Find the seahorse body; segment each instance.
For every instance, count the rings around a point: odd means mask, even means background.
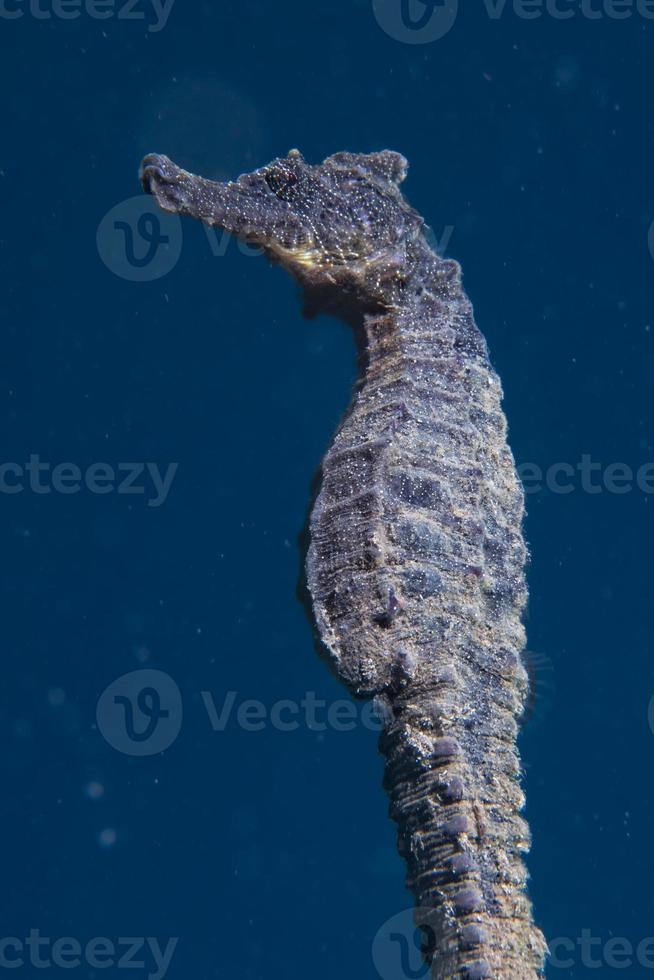
[[[501,387],[461,285],[460,266],[433,253],[424,235],[424,224],[398,191],[407,163],[398,153],[337,154],[318,166],[309,166],[297,151],[227,185],[191,176],[160,155],[145,158],[141,181],[163,207],[216,224],[263,248],[301,281],[310,308],[332,310],[352,322],[363,338],[364,370],[349,410],[322,464],[322,484],[311,516],[307,574],[317,628],[340,678],[356,696],[378,698],[387,721],[379,745],[386,759],[385,783],[426,945],[433,980],[531,980],[542,975],[545,943],[532,918],[522,854],[529,846],[516,742],[517,724],[527,693],[527,677],[520,658],[525,641],[521,615],[526,601],[523,497],[507,442]]]

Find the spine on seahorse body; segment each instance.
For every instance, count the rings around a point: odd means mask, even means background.
[[[428,942],[426,953],[434,980],[495,978],[499,980],[533,980],[541,975],[545,948],[543,936],[533,924],[522,855],[529,847],[529,833],[521,811],[520,766],[515,741],[528,681],[519,656],[525,644],[521,616],[526,600],[524,572],[526,551],[522,536],[523,496],[506,438],[501,388],[461,284],[458,264],[436,260],[428,281],[414,275],[406,284],[407,306],[366,317],[365,373],[350,410],[324,460],[321,489],[312,514],[307,576],[319,631],[340,676],[358,696],[378,696],[386,705],[387,723],[379,744],[386,761],[385,782],[411,889]]]

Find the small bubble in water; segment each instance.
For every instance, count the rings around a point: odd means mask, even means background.
[[[60,688],[56,687],[48,690],[47,695],[47,700],[51,707],[59,707],[64,704],[66,697],[65,692]]]
[[[104,796],[105,790],[103,784],[98,781],[90,781],[85,788],[85,795],[92,800],[97,800]]]
[[[98,841],[101,847],[107,849],[113,847],[117,840],[117,834],[114,828],[105,828],[99,833]]]

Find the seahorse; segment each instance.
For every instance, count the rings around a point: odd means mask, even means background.
[[[546,944],[533,919],[523,855],[530,847],[516,737],[529,683],[523,662],[526,548],[522,534],[524,498],[507,441],[501,386],[462,284],[460,265],[434,252],[425,223],[401,193],[408,162],[399,152],[337,153],[315,166],[308,163],[297,149],[234,181],[219,183],[190,174],[162,155],[151,154],[141,162],[141,182],[163,210],[197,218],[256,246],[291,273],[302,287],[307,314],[327,311],[353,325],[360,343],[361,372],[351,403],[322,462],[320,487],[311,516],[306,575],[317,631],[334,671],[355,697],[376,700],[384,725],[379,744],[385,760],[384,782],[423,937],[423,954],[434,980],[531,980],[542,975]]]

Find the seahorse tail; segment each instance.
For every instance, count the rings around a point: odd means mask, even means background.
[[[445,735],[437,707],[415,701],[394,702],[379,747],[386,760],[384,784],[390,798],[390,812],[398,827],[398,847],[407,864],[407,885],[416,903],[416,925],[423,930],[425,959],[430,963],[432,980],[534,980],[542,976],[546,944],[542,934],[533,923],[531,905],[525,889],[527,875],[521,855],[529,848],[529,830],[519,812],[524,798],[511,771],[518,766],[515,751],[509,743],[502,750],[509,773],[497,769],[498,749],[494,750],[493,773],[484,772],[467,752],[470,736],[462,724],[448,726]]]

